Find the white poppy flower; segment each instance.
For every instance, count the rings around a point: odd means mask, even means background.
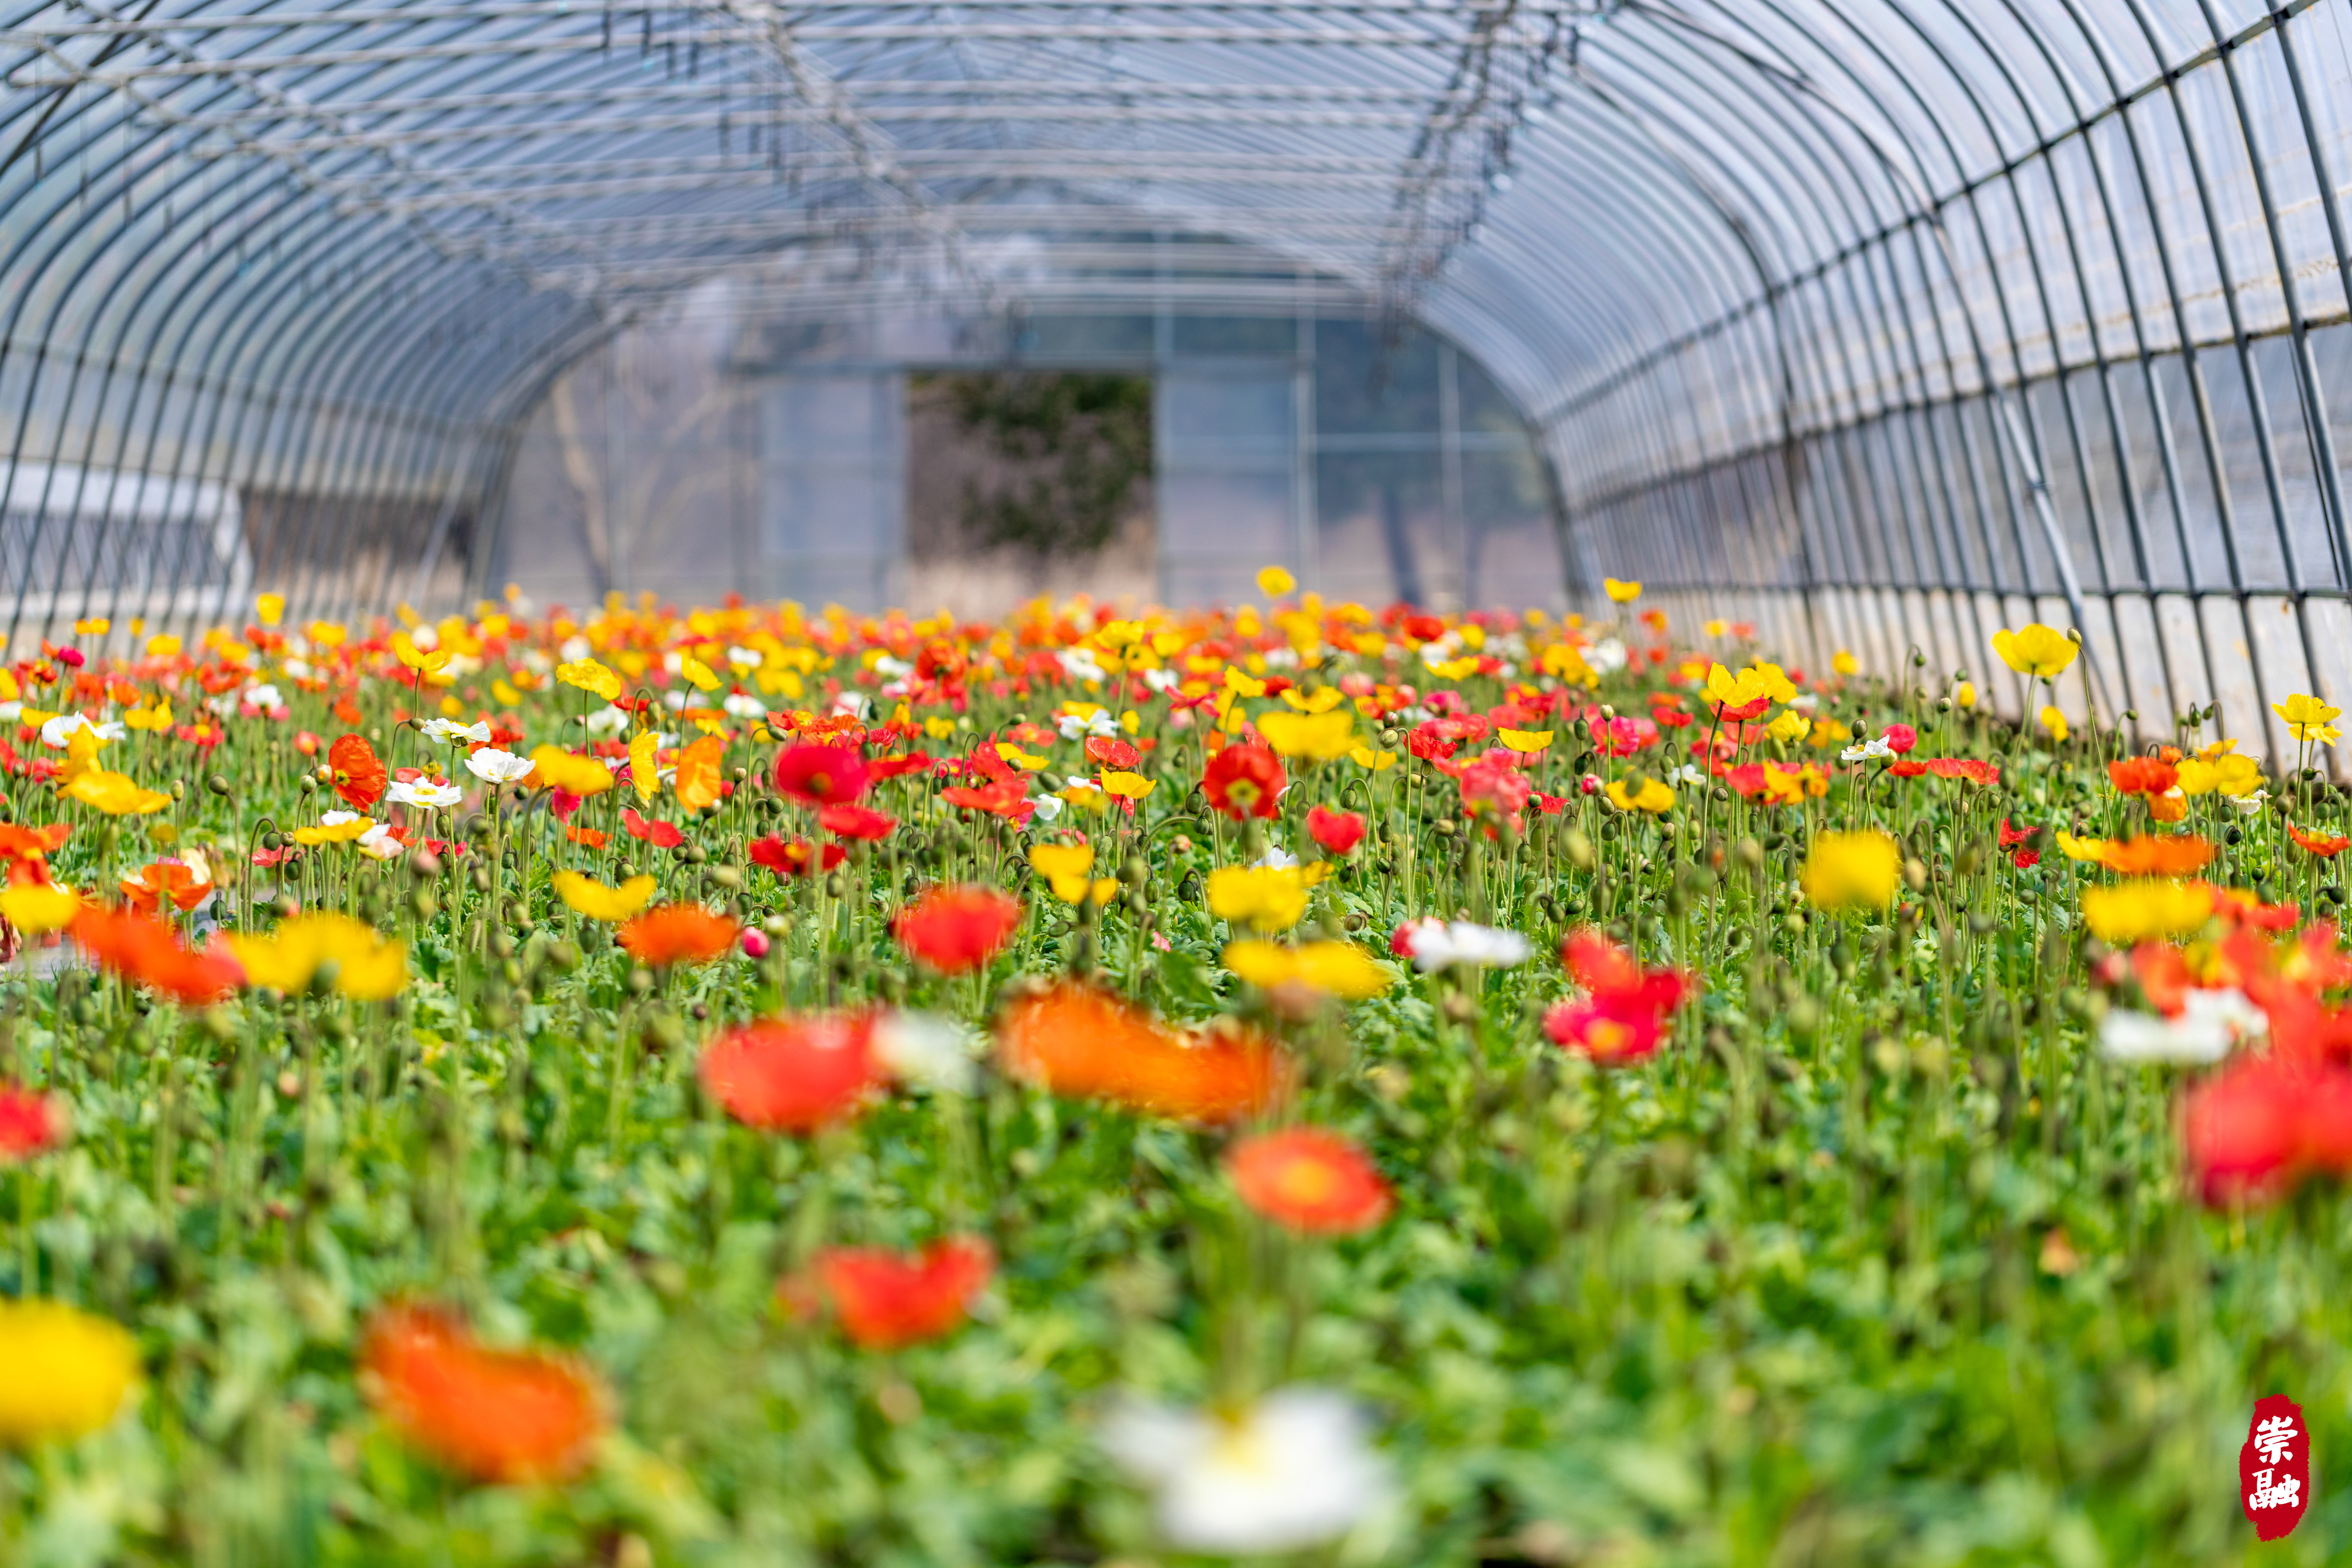
[[[2176,1017],[2123,1009],[2111,1010],[2101,1024],[2099,1042],[2102,1054],[2119,1062],[2203,1065],[2218,1061],[2241,1042],[2268,1033],[2268,1016],[2238,988],[2189,990],[2184,998],[2182,1013]]]
[[[320,826],[329,827],[340,826],[362,819],[361,814],[350,810],[336,809],[324,812],[320,820]]]
[[[835,699],[832,710],[833,715],[855,717],[862,721],[870,716],[871,700],[863,693],[845,691]]]
[[[2271,795],[2266,789],[2258,789],[2245,795],[2229,797],[2231,804],[2242,813],[2251,816],[2259,814]]]
[[[254,707],[265,710],[277,708],[284,705],[281,693],[275,684],[264,682],[248,687],[242,694],[242,700]]]
[[[362,852],[380,861],[398,858],[404,851],[405,846],[393,834],[389,824],[377,824],[355,840],[355,847]]]
[[[431,651],[438,647],[438,632],[433,625],[422,623],[407,630],[412,644],[420,650]]]
[[[609,736],[617,734],[625,729],[633,718],[628,710],[608,705],[584,715],[583,721],[584,729],[592,735]]]
[[[586,637],[576,634],[561,644],[558,654],[564,662],[576,663],[590,658],[595,651]]]
[[[315,672],[313,668],[303,658],[297,657],[289,657],[284,661],[284,671],[290,679],[304,679],[311,678]]]
[[[390,802],[426,809],[435,809],[454,805],[463,798],[463,790],[453,784],[425,778],[413,780],[395,780],[387,786],[386,797]]]
[[[0,704],[0,721],[14,722],[20,719],[23,710],[22,700],[11,700]]]
[[[762,667],[763,656],[757,650],[738,646],[730,646],[726,652],[726,658],[730,666],[743,669],[755,669]]]
[[[1062,667],[1066,679],[1083,681],[1092,684],[1100,684],[1108,679],[1108,672],[1102,668],[1090,650],[1080,648],[1060,649],[1055,656]]]
[[[66,712],[48,719],[41,726],[39,735],[43,743],[52,749],[66,749],[79,731],[88,728],[99,733],[102,739],[118,739],[122,731],[119,723],[110,726],[117,733],[107,735],[104,727],[94,724],[79,712]]]
[[[514,783],[529,775],[534,765],[530,759],[517,756],[496,747],[485,747],[468,754],[465,760],[465,766],[478,778],[494,784]]]
[[[876,1025],[871,1037],[875,1055],[894,1076],[908,1083],[959,1094],[971,1094],[978,1084],[975,1059],[983,1048],[977,1034],[948,1017],[919,1010],[895,1010],[886,1014]]]
[[[1064,802],[1056,796],[1046,795],[1036,798],[1032,822],[1039,825],[1051,823],[1060,816],[1064,807]]]
[[[766,710],[761,700],[748,693],[731,693],[723,700],[721,705],[722,710],[740,721],[751,721],[763,719]]]
[[[1628,653],[1621,640],[1612,637],[1601,640],[1584,651],[1586,665],[1598,673],[1605,675],[1622,669],[1628,662]]]
[[[914,673],[914,666],[909,662],[883,653],[876,658],[872,667],[875,671],[887,679],[894,680],[900,679]]]
[[[1142,678],[1148,688],[1154,692],[1163,695],[1177,689],[1181,683],[1181,676],[1164,668],[1155,668],[1142,671]]]
[[[1512,967],[1528,960],[1532,949],[1525,937],[1516,931],[1464,921],[1444,921],[1433,917],[1424,917],[1400,929],[1396,943],[1423,973],[1456,966],[1472,967]]]
[[[1840,753],[1842,761],[1854,763],[1871,760],[1891,761],[1895,754],[1887,741],[1882,736],[1846,747]]]
[[[1105,710],[1097,709],[1088,714],[1065,713],[1057,718],[1056,726],[1065,740],[1081,740],[1090,736],[1118,736],[1120,729]]]
[[[1252,863],[1253,868],[1290,868],[1297,867],[1300,863],[1296,856],[1290,855],[1277,846],[1270,846],[1265,854],[1257,860]]]
[[[1295,1386],[1275,1391],[1234,1415],[1133,1401],[1118,1408],[1104,1426],[1100,1442],[1114,1462],[1154,1493],[1154,1515],[1164,1541],[1180,1551],[1239,1555],[1292,1552],[1339,1538],[1364,1519],[1396,1489],[1389,1465],[1367,1442],[1367,1424],[1357,1404],[1335,1391]]]
[[[467,725],[445,718],[435,718],[425,721],[423,727],[424,732],[428,738],[437,742],[487,744],[491,737],[491,728],[487,720]]]

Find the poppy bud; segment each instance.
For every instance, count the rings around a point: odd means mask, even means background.
[[[231,795],[232,787],[229,780],[222,774],[215,773],[207,778],[205,786],[210,793],[218,797],[226,798]]]

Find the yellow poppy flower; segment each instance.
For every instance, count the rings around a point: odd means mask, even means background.
[[[2293,738],[2298,742],[2332,745],[2340,738],[2338,731],[2332,726],[2332,721],[2340,716],[2340,710],[2306,693],[2289,696],[2284,702],[2273,704],[2273,710],[2286,724]]]
[[[395,633],[391,639],[393,650],[399,660],[405,668],[425,675],[437,674],[450,662],[451,655],[448,650],[437,648],[428,651],[420,648],[406,633]]]
[[[2115,946],[2127,946],[2149,940],[2189,934],[2202,927],[2212,913],[2212,891],[2201,884],[2144,878],[2108,887],[2085,889],[2082,900],[2083,919],[2095,936]]]
[[[1338,706],[1345,696],[1337,687],[1321,687],[1311,693],[1303,692],[1297,688],[1286,688],[1280,694],[1281,701],[1299,712],[1308,714],[1322,714]]]
[[[310,988],[321,966],[331,962],[336,966],[331,985],[338,994],[358,1000],[387,1000],[406,984],[405,942],[383,937],[363,922],[334,912],[302,914],[284,921],[271,934],[232,933],[226,938],[249,984],[296,994]]]
[[[1791,744],[1803,741],[1811,730],[1811,720],[1793,710],[1787,710],[1776,717],[1766,728],[1769,735],[1780,742]]]
[[[1255,580],[1261,592],[1269,597],[1277,597],[1294,591],[1297,580],[1290,572],[1279,565],[1269,565],[1257,573]]]
[[[2080,643],[2056,628],[2035,622],[2017,631],[2003,629],[1995,632],[1990,640],[1994,651],[2012,671],[2034,677],[2053,678],[2069,668],[2081,650]]]
[[[2110,847],[2109,841],[2096,837],[2077,837],[2063,830],[2058,830],[2054,835],[2054,842],[2063,854],[2071,861],[2088,863],[2101,863]]]
[[[1270,933],[1284,931],[1297,924],[1306,912],[1309,889],[1328,872],[1327,863],[1318,862],[1312,867],[1280,867],[1223,868],[1210,873],[1206,890],[1212,914],[1230,921],[1245,922],[1259,932]]]
[[[608,791],[614,782],[612,771],[597,759],[575,754],[550,743],[535,747],[530,755],[538,783],[576,796],[588,797]]]
[[[257,595],[255,602],[257,619],[262,626],[274,626],[279,624],[286,607],[286,598],[280,594],[264,593]]]
[[[1893,838],[1880,831],[1825,834],[1814,840],[1800,879],[1808,900],[1825,910],[1883,907],[1893,901],[1901,884],[1902,854]]]
[[[2045,705],[2039,710],[2038,721],[2050,734],[2054,742],[2064,742],[2070,732],[2070,727],[2063,712],[2053,705]]]
[[[1013,766],[1027,772],[1035,772],[1044,768],[1048,761],[1045,757],[1025,753],[1013,742],[1000,742],[995,744],[998,754],[1002,760]]]
[[[1529,754],[1542,751],[1551,743],[1555,731],[1535,731],[1502,727],[1496,731],[1505,746],[1516,753]]]
[[[560,663],[555,673],[559,681],[611,701],[619,699],[623,690],[622,679],[614,670],[593,658]]]
[[[173,714],[167,703],[159,698],[152,707],[145,706],[131,708],[123,715],[123,723],[131,730],[142,732],[158,732],[171,729],[173,722]]]
[[[10,1372],[0,1383],[0,1443],[21,1449],[49,1441],[76,1439],[112,1422],[138,1373],[138,1356],[132,1337],[117,1324],[55,1301],[17,1300],[0,1301],[0,1361]]]
[[[1622,581],[1611,577],[1604,577],[1603,586],[1606,595],[1615,603],[1627,604],[1638,599],[1643,590],[1643,584],[1638,581]]]
[[[567,907],[586,918],[605,922],[617,922],[633,918],[647,906],[658,887],[656,878],[646,874],[631,878],[615,889],[576,871],[564,870],[554,873],[551,884]]]
[[[1046,879],[1055,895],[1066,903],[1105,902],[1116,889],[1115,879],[1090,879],[1089,875],[1096,858],[1092,846],[1042,843],[1031,846],[1029,858],[1033,869]]]
[[[124,774],[92,768],[73,778],[63,790],[67,795],[110,816],[148,815],[171,804],[173,798],[165,793],[144,789]]]
[[[82,900],[71,889],[55,884],[27,883],[13,885],[0,891],[0,914],[21,933],[36,936],[68,926],[82,907]]]
[[[1629,790],[1623,781],[1611,781],[1606,789],[1607,799],[1621,811],[1640,811],[1657,816],[1672,809],[1675,802],[1675,792],[1657,780],[1643,778],[1638,789]]]
[[[1354,714],[1344,710],[1309,715],[1277,710],[1263,714],[1257,721],[1259,731],[1273,750],[1284,757],[1327,761],[1346,755],[1355,745]]]
[[[1127,799],[1142,799],[1155,788],[1157,781],[1150,780],[1136,773],[1118,771],[1105,771],[1098,780],[1102,791],[1116,797]]]
[[[1393,752],[1376,752],[1367,747],[1359,745],[1349,753],[1351,761],[1373,773],[1385,772],[1397,763],[1397,753]]]
[[[1958,707],[1963,710],[1973,710],[1979,698],[1973,682],[1963,680],[1957,683],[1953,690],[1953,700]]]
[[[2263,787],[2263,780],[2260,766],[2250,757],[2229,753],[2209,759],[2201,756],[2183,758],[2178,765],[2178,785],[2184,795],[2192,796],[2216,793],[2231,799],[2247,795]]]
[[[1242,940],[1228,943],[1222,955],[1224,967],[1262,990],[1291,983],[1352,1001],[1381,994],[1393,984],[1395,976],[1352,943],[1319,941],[1291,947],[1256,940]]]

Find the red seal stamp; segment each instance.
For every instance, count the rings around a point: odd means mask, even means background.
[[[2263,1397],[2255,1405],[2247,1440],[2241,1451],[2241,1499],[2246,1516],[2254,1523],[2260,1540],[2266,1542],[2283,1538],[2296,1529],[2309,1503],[2309,1436],[2299,1405],[2282,1394]]]

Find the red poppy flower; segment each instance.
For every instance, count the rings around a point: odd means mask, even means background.
[[[1107,1100],[1132,1110],[1182,1120],[1221,1123],[1266,1109],[1282,1098],[1291,1079],[1287,1062],[1271,1045],[1252,1035],[1220,1035],[1188,1040],[1116,997],[1085,987],[1065,984],[1013,1001],[998,1023],[999,1051],[1008,1070],[1063,1096]]]
[[[1620,758],[1631,757],[1640,751],[1659,743],[1663,738],[1660,729],[1653,721],[1621,714],[1600,721],[1592,730],[1593,738],[1600,751],[1605,755]]]
[[[1930,770],[1928,763],[1923,761],[1906,758],[1889,763],[1888,771],[1893,776],[1900,778],[1914,778],[1927,775]]]
[[[950,786],[940,791],[940,798],[950,805],[1002,816],[1015,816],[1031,808],[1025,781],[1003,779],[975,786]]]
[[[1287,782],[1281,763],[1271,750],[1255,744],[1229,745],[1210,761],[1202,779],[1204,790],[1212,807],[1234,821],[1241,821],[1253,816],[1270,819],[1278,816],[1277,798]]]
[[[75,919],[70,929],[74,940],[101,965],[186,1006],[208,1004],[233,991],[242,981],[243,972],[234,959],[215,952],[194,952],[182,946],[169,927],[133,910],[85,908]]]
[[[709,962],[726,954],[733,946],[740,930],[736,921],[694,904],[677,904],[651,909],[621,925],[615,936],[621,946],[640,963],[654,967]]]
[[[1132,770],[1139,765],[1140,754],[1131,743],[1119,737],[1096,735],[1087,737],[1083,749],[1088,757],[1106,767],[1119,770]]]
[[[971,1303],[993,1276],[994,1254],[986,1242],[977,1237],[961,1237],[934,1241],[916,1254],[902,1254],[877,1247],[827,1247],[818,1253],[812,1270],[820,1291],[852,1342],[868,1350],[891,1351],[944,1335],[964,1321]]]
[[[624,829],[634,838],[647,842],[656,848],[675,848],[683,846],[686,840],[683,831],[676,825],[667,821],[645,818],[632,807],[625,807],[622,816]]]
[[[1022,921],[1022,901],[992,888],[974,886],[932,888],[899,911],[892,926],[898,940],[911,956],[940,973],[961,973],[984,964],[1004,947]]]
[[[2000,783],[2000,772],[1999,765],[1977,759],[1936,758],[1925,761],[1925,768],[1939,778],[1957,779],[1989,786]]]
[[[1916,747],[1918,737],[1916,728],[1908,724],[1896,722],[1886,725],[1881,736],[1891,750],[1899,755],[1908,752]]]
[[[1458,788],[1465,816],[1516,817],[1532,792],[1532,784],[1509,753],[1491,754],[1460,772]]]
[[[1360,814],[1318,806],[1310,809],[1307,817],[1307,831],[1316,843],[1330,855],[1344,856],[1349,853],[1363,837],[1367,830],[1367,820]]]
[[[1689,980],[1673,968],[1643,968],[1628,953],[1595,932],[1579,930],[1563,941],[1561,960],[1587,995],[1560,1002],[1547,1014],[1544,1024],[1548,1037],[1564,1048],[1579,1050],[1601,1065],[1620,1065],[1642,1059],[1654,1052],[1669,1018],[1691,992]]]
[[[364,736],[348,732],[335,740],[327,750],[334,790],[352,809],[364,811],[383,795],[387,784],[387,772]]]
[[[2317,858],[2331,858],[2352,845],[2352,837],[2305,833],[2290,823],[2287,826],[2289,837],[2300,847]]]
[[[774,770],[774,784],[780,792],[795,800],[813,806],[854,803],[864,794],[869,780],[868,769],[857,749],[845,745],[803,743],[790,746],[778,756]]]
[[[2216,1205],[2237,1198],[2275,1198],[2294,1183],[2304,1141],[2302,1107],[2310,1089],[2309,1074],[2265,1058],[2255,1058],[2228,1068],[2192,1089],[2185,1101],[2183,1131],[2188,1170],[2205,1203]]]
[[[1227,1155],[1225,1165],[1244,1202],[1255,1211],[1288,1227],[1313,1234],[1341,1234],[1364,1230],[1384,1219],[1391,1205],[1391,1191],[1364,1151],[1344,1136],[1320,1128],[1300,1127],[1244,1139]]]
[[[2118,792],[2126,795],[2163,795],[2178,784],[2178,771],[2171,763],[2149,757],[2132,757],[2111,762],[2108,765],[2111,782]]]
[[[837,805],[820,807],[816,822],[821,828],[842,838],[863,841],[875,841],[887,837],[898,825],[898,819],[883,812],[854,805]]]
[[[727,1033],[703,1050],[698,1071],[707,1090],[739,1121],[763,1131],[808,1134],[853,1116],[885,1079],[871,1047],[872,1016],[859,1012],[763,1021]]]
[[[900,755],[871,759],[866,763],[869,781],[877,782],[926,771],[931,766],[932,759],[926,753],[916,752]]]
[[[298,752],[307,757],[316,755],[320,744],[320,739],[315,733],[306,731],[299,731],[293,741]]]
[[[827,843],[819,847],[803,837],[787,841],[773,834],[751,842],[747,850],[751,862],[782,877],[805,876],[819,868],[829,871],[843,862],[846,852],[840,844]]]
[[[487,1349],[449,1315],[427,1308],[400,1307],[380,1314],[371,1326],[361,1358],[371,1399],[403,1436],[451,1469],[478,1481],[514,1483],[560,1480],[582,1470],[604,1424],[597,1392],[589,1378],[569,1363],[544,1353]]]
[[[0,1084],[0,1163],[21,1162],[62,1144],[69,1129],[65,1102],[54,1096]]]

